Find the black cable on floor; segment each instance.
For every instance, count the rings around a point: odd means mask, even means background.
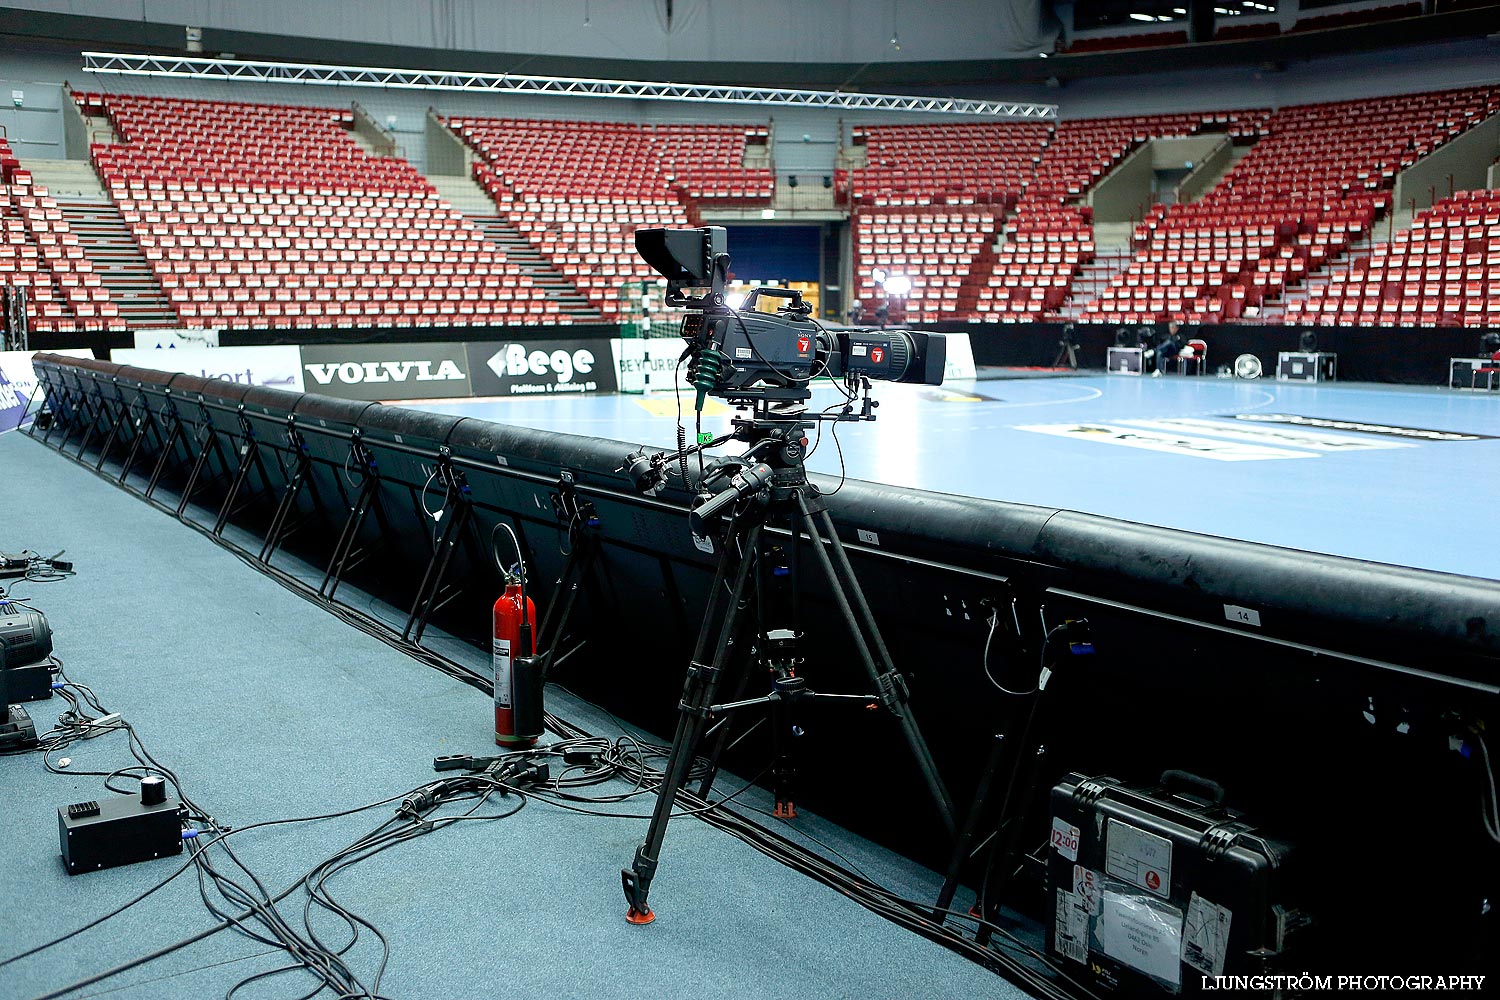
[[[898,896],[854,872],[834,864],[750,820],[694,796],[684,789],[678,793],[687,814],[696,815],[777,861],[832,888],[879,916],[905,927],[996,972],[1013,982],[1039,991],[1044,997],[1069,997],[1053,981],[1026,964],[980,944],[930,916],[933,906]],[[230,552],[250,567],[363,632],[452,677],[492,695],[494,682],[449,658],[401,637],[386,623],[323,597],[297,576],[263,562],[241,548],[157,500],[141,497]],[[1021,951],[1074,990],[1074,996],[1094,997],[1084,985],[1070,977],[1060,964],[1030,947],[999,926],[966,913],[950,911],[945,915],[983,925]],[[590,733],[550,713],[545,714],[546,728],[564,739],[592,739]],[[47,1000],[161,956],[157,953],[38,1000]],[[78,464],[137,497],[141,495],[76,459]],[[172,951],[202,938],[197,936],[168,948]],[[639,786],[634,794],[654,791],[647,783]],[[228,923],[218,925],[203,935],[224,929]],[[647,818],[630,814],[613,814],[626,818]]]

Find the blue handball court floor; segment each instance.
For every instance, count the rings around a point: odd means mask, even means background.
[[[840,426],[836,442],[826,430],[808,462],[810,470],[908,487],[1082,511],[1173,528],[1405,566],[1497,579],[1500,569],[1494,534],[1500,525],[1500,395],[1421,387],[1342,383],[1306,384],[1191,377],[1140,378],[1103,375],[1079,377],[974,380],[929,387],[876,383],[877,421]],[[542,429],[613,438],[657,449],[671,448],[680,404],[676,396],[656,394],[472,399],[414,402],[413,407]],[[702,418],[704,430],[727,432],[733,410],[711,399]],[[815,391],[813,409],[834,404],[840,396],[831,386]],[[680,408],[692,439],[692,395],[684,393]]]

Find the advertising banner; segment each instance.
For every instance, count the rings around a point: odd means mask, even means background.
[[[529,340],[520,342],[488,342],[467,344],[470,376],[475,396],[512,396],[579,393],[614,392],[617,386],[614,366],[603,341],[563,340]]]
[[[946,333],[946,355],[944,381],[974,379],[977,373],[969,333]]]
[[[26,405],[33,397],[37,381],[32,362],[35,351],[7,351],[0,353],[0,433],[15,429],[24,418]],[[69,349],[47,352],[70,357],[93,357],[92,351],[87,349]]]
[[[154,329],[133,331],[135,349],[169,349],[218,347],[220,343],[220,330],[213,328],[201,329]]]
[[[170,349],[116,349],[111,352],[111,360],[116,363],[162,371],[183,373],[243,384],[268,386],[298,391],[304,390],[299,349],[294,346],[257,346],[253,347],[189,347]]]
[[[0,433],[14,429],[18,426],[25,413],[28,397],[18,393],[8,378],[4,369],[0,367]]]
[[[344,398],[373,401],[456,398],[471,396],[468,355],[463,344],[447,343],[397,344],[307,345],[301,347],[301,369],[306,391]]]
[[[619,391],[632,393],[659,390],[687,389],[691,387],[687,377],[687,364],[677,365],[686,343],[679,338],[615,339],[610,341]]]

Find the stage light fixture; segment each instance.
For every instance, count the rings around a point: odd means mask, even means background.
[[[12,669],[27,666],[44,660],[51,654],[53,647],[52,633],[47,619],[41,612],[22,607],[10,601],[0,601],[0,669]]]

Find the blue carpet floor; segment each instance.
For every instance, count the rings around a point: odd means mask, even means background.
[[[490,751],[488,698],[335,619],[246,566],[224,549],[35,442],[15,433],[0,435],[0,549],[67,550],[79,574],[61,583],[16,587],[50,617],[67,671],[133,724],[149,747],[220,822],[233,825],[338,810],[399,793],[431,779],[435,754]],[[339,877],[338,895],[388,933],[394,947],[382,992],[391,997],[468,998],[481,996],[822,997],[1011,997],[1025,995],[994,974],[879,917],[697,820],[674,821],[653,895],[660,919],[645,929],[625,924],[618,876],[644,831],[644,821],[578,816],[535,801],[511,819],[448,828],[389,851]],[[164,878],[182,859],[162,860],[70,878],[58,858],[56,808],[107,794],[96,777],[51,775],[33,755],[0,759],[0,959],[75,928]],[[190,873],[117,919],[37,956],[0,968],[0,999],[35,997],[211,926]],[[164,1000],[222,995],[243,977],[285,964],[279,954],[229,931],[71,995]],[[275,891],[388,816],[384,807],[342,819],[245,832],[236,849]],[[935,876],[808,816],[804,828],[834,843],[876,878],[901,893],[931,899]],[[70,770],[112,770],[131,762],[120,735],[70,747]],[[548,694],[551,710],[602,736],[620,732],[616,722],[556,689]],[[301,974],[252,985],[237,997],[299,997],[311,984]],[[356,968],[373,969],[379,950],[364,938],[353,953]],[[43,729],[63,706],[55,700],[31,706]]]

